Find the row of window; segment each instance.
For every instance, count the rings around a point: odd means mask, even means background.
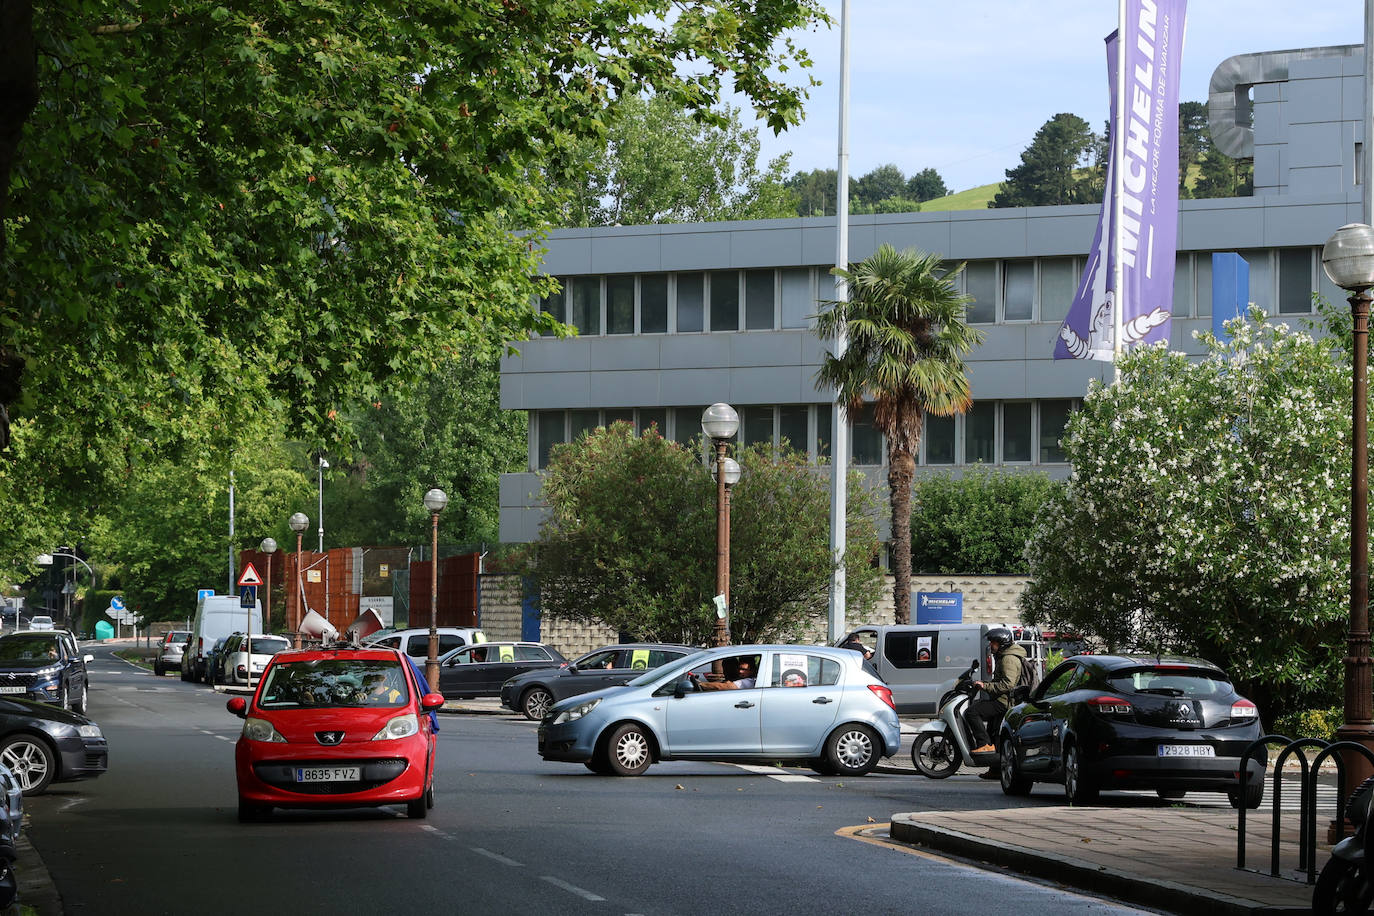
[[[826,267],[563,277],[561,290],[540,302],[540,309],[589,336],[644,334],[722,332],[810,327],[820,299],[833,297],[833,282]],[[959,279],[960,290],[972,297],[966,317],[973,324],[1061,322],[1073,298],[1084,264],[1082,257],[970,261]],[[1250,268],[1250,301],[1273,314],[1310,314],[1312,291],[1324,289],[1318,248],[1305,247],[1241,251]],[[1177,255],[1174,285],[1173,315],[1184,318],[1212,315],[1212,265],[1210,252],[1188,252]]]
[[[919,463],[930,466],[970,464],[1061,464],[1067,461],[1060,442],[1067,420],[1079,402],[1072,399],[977,401],[966,414],[953,417],[925,416]],[[534,411],[530,426],[531,452],[535,469],[547,468],[553,446],[573,441],[594,428],[622,421],[634,424],[639,433],[655,427],[661,435],[688,446],[700,437],[703,407]],[[824,405],[760,405],[739,407],[740,427],[736,441],[745,446],[760,444],[803,446],[812,458],[829,457],[832,432],[832,406]],[[850,463],[857,466],[882,466],[885,462],[884,438],[874,427],[869,413],[851,422]]]

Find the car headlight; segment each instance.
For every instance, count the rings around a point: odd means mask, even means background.
[[[35,676],[40,679],[44,679],[59,676],[61,668],[57,667],[45,667],[37,671]]]
[[[419,733],[419,724],[418,717],[414,714],[406,714],[390,719],[383,727],[371,740],[393,740],[408,737]]]
[[[269,721],[250,717],[245,719],[242,735],[250,740],[273,743],[286,743],[286,741]]]
[[[78,731],[81,737],[86,738],[93,738],[98,739],[102,737],[102,733],[98,725],[93,724],[78,726]]]
[[[601,701],[600,697],[577,704],[565,710],[557,715],[552,724],[557,725],[573,721],[582,717],[590,713]]]

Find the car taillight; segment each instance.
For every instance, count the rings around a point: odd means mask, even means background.
[[[1258,711],[1256,705],[1251,701],[1244,699],[1239,699],[1232,705],[1230,714],[1232,719],[1256,719],[1258,715]]]
[[[1090,708],[1104,715],[1129,716],[1133,715],[1133,709],[1130,703],[1122,698],[1110,696],[1091,697],[1087,702]]]
[[[895,710],[895,704],[892,697],[892,692],[890,688],[884,685],[871,684],[867,687],[884,702]]]

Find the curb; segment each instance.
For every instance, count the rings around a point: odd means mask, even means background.
[[[1250,916],[1263,913],[1267,916],[1285,916],[1309,913],[1311,909],[1267,905],[1166,881],[1147,880],[1113,869],[1065,856],[1050,857],[1040,852],[955,831],[894,819],[888,828],[892,839],[1011,869],[1021,873],[1143,906],[1199,916]]]

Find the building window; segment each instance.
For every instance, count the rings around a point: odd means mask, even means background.
[[[653,409],[640,409],[638,413],[638,431],[642,435],[651,429],[655,429],[660,437],[667,438],[667,410],[663,408],[655,408]]]
[[[1002,457],[1004,463],[1030,462],[1032,458],[1031,443],[1032,424],[1031,422],[1031,402],[1003,402],[1002,443]]]
[[[735,331],[739,329],[739,308],[740,304],[738,271],[711,271],[710,280],[710,331]]]
[[[668,282],[666,274],[648,274],[640,276],[640,325],[641,333],[666,333],[668,329]]]
[[[771,270],[750,270],[745,272],[745,328],[749,330],[771,330],[775,327],[776,295],[775,272]]]
[[[851,445],[851,464],[865,466],[881,466],[883,462],[883,441],[881,433],[874,427],[872,419],[873,413],[871,407],[864,410],[862,418],[850,413]]]
[[[1072,402],[1068,400],[1041,400],[1039,404],[1039,462],[1043,464],[1067,462],[1067,457],[1062,447],[1061,442],[1072,408]]]
[[[770,445],[774,444],[774,410],[772,406],[762,407],[744,407],[740,412],[741,418],[741,428],[739,432],[739,443],[745,447],[760,443]]]
[[[1198,252],[1194,254],[1195,278],[1196,316],[1200,318],[1205,317],[1210,317],[1212,313],[1212,261],[1210,252]]]
[[[1297,248],[1293,249],[1282,249],[1278,250],[1278,314],[1309,314],[1312,310],[1311,295],[1314,289],[1313,248]]]
[[[566,295],[566,282],[564,286],[552,294],[541,299],[539,307],[541,312],[547,313],[560,323],[566,322],[566,311],[565,307]],[[542,336],[553,336],[553,331],[545,331]]]
[[[980,401],[974,403],[965,416],[965,462],[969,464],[979,463],[994,464],[996,460],[996,403],[989,401]]]
[[[572,277],[571,282],[568,322],[576,327],[582,336],[600,335],[600,277],[584,277]]]
[[[819,404],[815,410],[816,418],[815,437],[813,441],[813,452],[819,458],[829,458],[831,453],[830,449],[833,433],[833,416],[834,404]]]
[[[604,411],[604,418],[602,423],[606,428],[617,422],[625,422],[633,426],[634,420],[634,413],[633,409],[608,409]]]
[[[701,418],[706,406],[697,407],[679,407],[674,409],[673,413],[674,427],[672,439],[682,445],[690,448],[695,440],[701,436]]]
[[[1003,263],[1003,316],[1005,321],[1029,321],[1033,318],[1035,283],[1035,262],[1030,260],[1010,260]]]
[[[778,407],[778,421],[779,447],[785,442],[788,447],[795,450],[805,450],[807,441],[808,408],[804,405],[790,405]]]
[[[965,277],[966,292],[972,299],[967,308],[967,323],[993,323],[996,318],[996,263],[991,261],[969,263],[964,271]]]
[[[607,303],[607,334],[634,334],[635,300],[635,278],[631,275],[608,276],[606,281]]]
[[[700,273],[677,274],[676,281],[676,331],[681,332],[702,332],[704,328],[704,275]]]
[[[594,429],[600,424],[599,411],[594,409],[569,410],[569,442],[576,442],[586,433]]]
[[[1040,263],[1040,284],[1039,313],[1041,321],[1052,322],[1061,322],[1067,314],[1077,289],[1078,275],[1076,260],[1072,258],[1043,259]]]
[[[812,288],[810,269],[786,269],[781,272],[782,328],[805,328],[810,326],[811,318],[819,309]]]
[[[554,445],[566,442],[565,417],[563,410],[555,411],[538,411],[537,416],[537,468],[543,469],[548,467],[551,451]]]
[[[944,417],[926,413],[925,418],[923,437],[926,455],[926,465],[951,465],[955,463],[956,421],[954,416]]]

